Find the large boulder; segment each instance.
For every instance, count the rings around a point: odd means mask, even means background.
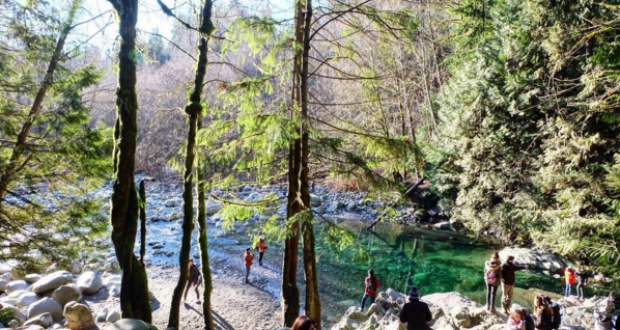
[[[157,328],[150,324],[140,320],[134,319],[122,319],[105,328],[105,330],[157,330]]]
[[[10,294],[17,291],[20,291],[28,289],[29,285],[26,281],[22,280],[18,280],[16,281],[12,281],[7,283],[5,287],[5,293]]]
[[[40,294],[50,291],[54,290],[59,287],[72,281],[72,276],[69,272],[65,271],[57,271],[47,275],[42,278],[32,285],[31,291]]]
[[[103,281],[99,275],[94,272],[90,271],[82,274],[79,278],[77,284],[83,294],[90,295],[97,293],[100,289],[104,286]]]
[[[36,325],[40,326],[44,328],[48,328],[52,326],[54,320],[50,313],[42,313],[30,319],[24,323],[24,327],[35,325]]]
[[[50,313],[55,321],[62,319],[63,310],[61,306],[54,300],[50,298],[44,298],[40,300],[31,304],[28,308],[28,319],[32,318],[40,314],[45,313]]]
[[[85,305],[73,301],[68,303],[64,308],[63,314],[66,320],[65,327],[74,330],[85,330],[95,326],[95,321],[91,312],[89,308]]]
[[[66,285],[61,286],[54,291],[52,297],[63,309],[66,304],[72,301],[76,301],[77,302],[81,301],[82,297],[82,292],[76,284],[71,283]]]
[[[562,273],[563,271],[568,265],[567,261],[563,258],[548,251],[530,249],[528,248],[512,248],[508,247],[499,252],[501,258],[505,261],[508,256],[514,256],[516,264],[528,266],[529,268],[543,270],[547,270],[553,273]]]
[[[35,293],[31,292],[25,292],[20,295],[20,296],[17,301],[17,307],[20,308],[28,307],[29,306],[33,303],[41,299],[41,297]]]

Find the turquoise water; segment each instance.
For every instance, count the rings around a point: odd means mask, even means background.
[[[380,279],[382,291],[390,287],[400,292],[408,292],[414,284],[418,287],[423,295],[455,291],[463,294],[484,305],[486,296],[486,289],[483,277],[484,263],[496,249],[492,246],[472,243],[470,238],[455,235],[449,232],[441,232],[389,224],[378,226],[373,233],[363,230],[360,224],[352,223],[347,225],[352,245],[342,249],[323,232],[320,236],[317,248],[321,290],[324,295],[322,300],[324,304],[341,311],[346,310],[344,305],[360,298],[364,289],[364,280],[368,269],[374,269],[376,276]],[[517,272],[514,302],[526,307],[531,307],[535,294],[544,293],[554,297],[560,294],[563,286],[562,279],[556,279],[538,272],[528,270]],[[501,301],[501,289],[496,301],[498,308]]]

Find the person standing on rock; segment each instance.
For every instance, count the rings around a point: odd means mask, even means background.
[[[574,286],[575,280],[575,273],[574,273],[572,268],[571,267],[567,267],[565,271],[565,282],[566,286],[565,291],[565,295],[566,297],[570,297],[572,289],[573,284]]]
[[[253,263],[254,256],[255,255],[251,253],[252,249],[247,247],[246,252],[244,259],[246,268],[246,272],[245,283],[247,284],[251,283],[249,281],[249,276],[251,267]]]
[[[485,266],[484,276],[487,289],[486,309],[494,314],[495,311],[495,303],[497,291],[498,287],[502,280],[502,274],[501,263],[499,255],[496,251],[492,256],[491,259],[486,261]]]
[[[514,264],[514,256],[508,256],[506,262],[502,264],[502,304],[504,313],[508,315],[514,290],[515,278],[515,272],[521,270],[528,268],[526,267],[518,266]]]
[[[578,298],[581,302],[585,300],[584,293],[584,287],[587,286],[589,277],[590,277],[589,273],[581,266],[579,266],[577,271],[575,274],[577,278],[577,287]]]
[[[375,301],[380,284],[379,279],[375,275],[372,269],[368,271],[368,275],[365,280],[365,291],[362,298],[361,303],[361,308],[363,312],[365,305],[367,299],[370,298],[370,304],[372,305]]]
[[[413,287],[409,294],[409,302],[404,305],[399,316],[400,322],[407,324],[407,330],[430,330],[431,328],[428,324],[432,319],[432,315],[427,304],[421,301],[420,300],[420,295],[417,287]]]
[[[184,301],[186,301],[187,297],[187,295],[191,287],[194,287],[197,297],[197,303],[200,304],[200,294],[198,289],[199,285],[200,282],[201,284],[201,274],[198,268],[194,263],[193,259],[189,259],[189,270],[188,283],[187,283],[185,292],[184,297]]]
[[[310,317],[306,316],[299,316],[292,325],[291,330],[317,330],[316,325],[312,319]]]
[[[263,238],[261,238],[258,243],[256,248],[259,252],[259,266],[263,266],[262,261],[264,256],[265,250],[266,252],[267,247]]]

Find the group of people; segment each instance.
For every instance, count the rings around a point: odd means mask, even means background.
[[[585,271],[582,266],[579,266],[576,271],[569,267],[565,270],[565,296],[570,298],[572,290],[572,286],[577,282],[577,286],[576,286],[578,298],[581,302],[585,300],[584,293],[584,287],[587,286],[589,277],[590,277],[589,272]]]

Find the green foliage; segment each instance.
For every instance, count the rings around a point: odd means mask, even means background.
[[[42,85],[42,80],[55,48],[57,39],[65,23],[57,19],[58,15],[46,16],[50,9],[42,4],[34,3],[26,7],[9,5],[0,18],[3,23],[0,45],[5,50],[0,57],[0,65],[3,69],[0,85],[0,173],[7,184],[6,192],[0,193],[0,259],[12,258],[23,261],[25,267],[36,268],[55,262],[66,265],[91,251],[102,248],[99,238],[107,231],[107,221],[101,211],[101,204],[86,192],[100,186],[111,171],[109,157],[112,147],[110,130],[89,126],[90,110],[82,98],[84,91],[98,82],[102,73],[93,65],[79,67],[68,61],[68,55],[78,60],[82,55],[78,48],[71,54],[63,54],[54,74],[53,81],[38,113],[31,116],[33,123],[14,170],[10,160],[16,149],[17,138],[27,123],[33,102]],[[68,8],[55,8],[65,13]],[[78,7],[79,1],[71,3]]]
[[[453,216],[478,232],[489,230],[500,231],[506,240],[530,240],[564,254],[591,258],[602,264],[619,264],[618,244],[618,142],[620,113],[616,98],[620,64],[616,55],[618,51],[616,23],[610,23],[612,27],[593,25],[593,22],[618,22],[618,13],[614,2],[588,1],[518,1],[514,0],[492,1],[471,0],[462,3],[454,9],[457,34],[453,40],[456,51],[448,62],[453,76],[443,87],[440,100],[441,136],[436,142],[442,146],[430,163],[434,166],[433,179],[435,187],[454,203]]]

